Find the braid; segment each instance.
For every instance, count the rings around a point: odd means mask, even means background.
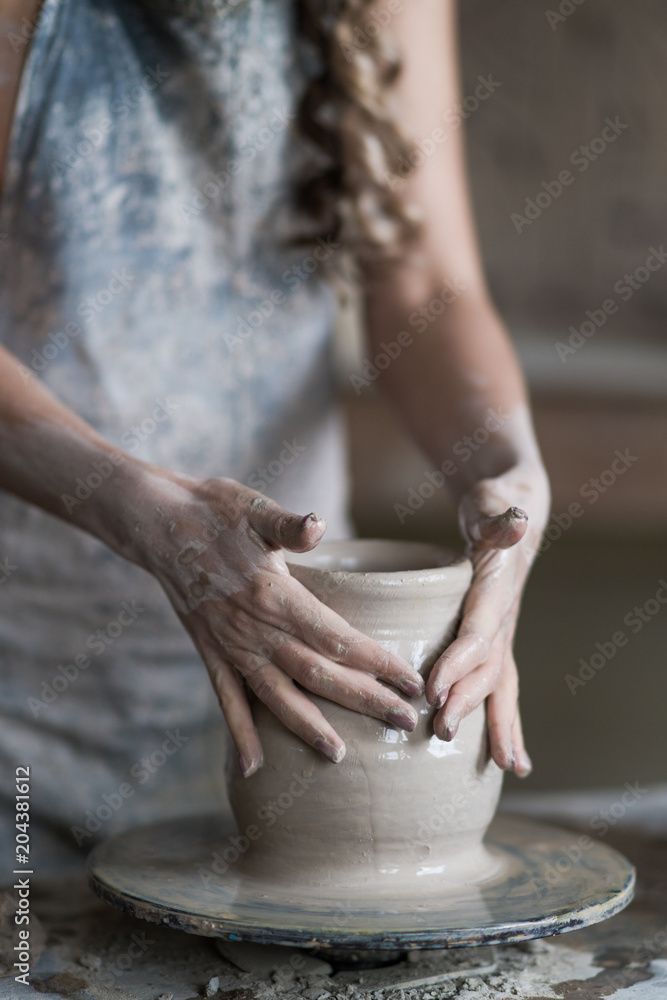
[[[379,29],[370,34],[369,26],[379,27],[369,16],[373,0],[296,0],[299,33],[315,54],[318,65],[301,98],[297,114],[297,125],[314,149],[314,163],[307,174],[298,180],[295,192],[296,207],[307,214],[323,235],[330,235],[349,249],[359,266],[381,266],[400,260],[419,231],[418,220],[394,189],[394,177],[405,177],[413,145],[403,136],[387,110],[385,94],[400,73],[400,62],[387,34]]]

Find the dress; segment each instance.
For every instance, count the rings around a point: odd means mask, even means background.
[[[198,476],[227,476],[252,485],[297,512],[318,511],[328,519],[328,538],[348,535],[345,444],[330,361],[335,299],[318,258],[284,248],[288,182],[305,150],[291,128],[304,77],[290,0],[219,0],[198,4],[165,0],[46,0],[36,26],[19,93],[7,162],[0,222],[0,341],[22,361],[24,378],[40,377],[62,400],[115,444],[139,457]],[[0,560],[6,560],[0,591],[0,855],[12,850],[14,768],[30,765],[34,864],[42,872],[79,862],[97,838],[141,822],[212,807],[221,793],[225,727],[205,670],[156,580],[71,526],[0,491]],[[337,249],[324,239],[317,254],[321,259]]]

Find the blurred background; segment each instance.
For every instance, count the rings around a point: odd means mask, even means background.
[[[522,716],[535,771],[525,784],[509,777],[505,790],[519,793],[667,781],[667,602],[667,537],[667,255],[667,199],[667,131],[664,124],[664,97],[667,87],[667,8],[657,0],[622,5],[605,0],[554,0],[550,7],[527,0],[466,0],[461,5],[462,86],[469,165],[480,240],[492,291],[523,361],[531,391],[538,434],[552,482],[553,502],[547,545],[536,560],[525,597],[516,647],[522,686]],[[348,381],[364,356],[352,314],[341,321],[341,378],[347,386],[356,525],[361,535],[438,540],[460,548],[454,513],[441,489],[401,525],[394,510],[431,466],[404,435],[371,387],[357,395]],[[474,100],[480,76],[496,85],[486,100]],[[563,185],[557,178],[566,169],[573,180]],[[621,631],[626,642],[611,641]]]

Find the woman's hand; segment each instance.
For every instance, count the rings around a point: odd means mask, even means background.
[[[543,469],[537,465],[533,470],[514,470],[500,477],[481,480],[463,496],[459,506],[459,522],[474,569],[473,580],[464,603],[461,622],[457,635],[434,666],[427,682],[427,699],[439,709],[434,722],[435,733],[443,740],[453,740],[461,720],[485,700],[491,755],[501,769],[515,771],[519,777],[526,777],[533,767],[525,749],[518,706],[518,676],[512,648],[523,588],[545,524],[547,506],[543,501],[545,490],[548,498],[548,487]],[[512,505],[520,497],[522,508]],[[524,508],[535,512],[530,519]]]
[[[158,470],[147,474],[140,516],[141,535],[148,539],[139,562],[159,580],[205,663],[239,754],[239,766],[246,777],[262,764],[262,751],[243,682],[297,735],[335,763],[343,759],[346,746],[302,688],[351,709],[382,719],[402,729],[413,730],[417,720],[416,710],[380,681],[393,685],[411,697],[421,694],[424,685],[421,675],[400,658],[356,630],[317,599],[289,573],[282,550],[304,553],[320,542],[327,525],[316,514],[295,515],[250,488],[229,479],[195,479]]]

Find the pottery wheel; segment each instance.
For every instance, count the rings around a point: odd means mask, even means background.
[[[492,823],[484,843],[497,862],[494,873],[449,888],[439,874],[427,875],[393,896],[384,891],[375,899],[366,892],[352,899],[349,890],[337,896],[336,892],[254,877],[243,871],[242,857],[215,875],[215,859],[236,831],[232,817],[220,815],[192,817],[134,829],[101,842],[88,857],[88,873],[92,887],[99,896],[126,913],[187,932],[232,940],[309,948],[409,950],[511,942],[557,934],[601,921],[625,907],[633,897],[635,870],[621,854],[603,843],[590,840],[583,849],[575,832],[521,818],[499,815]]]

